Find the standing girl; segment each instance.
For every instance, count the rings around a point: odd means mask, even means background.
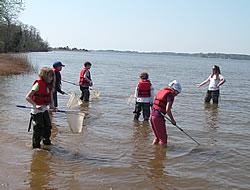
[[[221,74],[219,66],[214,65],[212,69],[212,73],[208,78],[208,79],[199,84],[196,85],[197,89],[198,88],[209,82],[209,86],[204,100],[205,100],[205,103],[210,103],[211,98],[213,100],[213,104],[218,104],[219,94],[219,87],[226,81],[222,75]]]
[[[54,86],[54,71],[48,67],[44,67],[40,70],[39,75],[39,79],[34,81],[33,84],[32,88],[26,96],[26,100],[33,106],[33,109],[31,109],[31,117],[29,129],[31,125],[31,121],[33,121],[33,128],[32,147],[35,148],[41,148],[40,143],[41,139],[43,140],[43,144],[46,145],[50,145],[51,143],[50,137],[51,135],[51,128],[52,128],[47,107],[49,104],[51,109],[55,109],[54,104],[52,93],[52,89]]]

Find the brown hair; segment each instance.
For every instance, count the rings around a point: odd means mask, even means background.
[[[39,72],[39,77],[44,81],[48,88],[52,89],[54,86],[55,76],[54,72],[51,68],[47,67],[43,67]],[[50,75],[54,78],[53,79],[50,83],[47,83],[47,80],[49,75]]]
[[[140,78],[143,79],[148,79],[148,73],[147,72],[143,72],[140,74]]]
[[[85,67],[89,65],[91,66],[92,64],[88,61],[87,60],[84,64]]]
[[[214,75],[215,74],[216,75],[216,79],[220,78],[219,77],[219,74],[221,74],[219,66],[215,65],[213,67],[213,71],[211,75],[211,79]]]

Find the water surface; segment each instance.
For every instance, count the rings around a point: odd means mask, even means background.
[[[33,82],[37,77],[37,73],[10,77],[1,77],[0,84],[0,149],[2,153],[0,159],[0,167],[1,189],[129,189],[250,189],[250,162],[250,136],[249,127],[250,93],[249,89],[250,83],[250,61],[180,57],[161,55],[153,55],[88,52],[64,52],[30,53],[28,55],[30,60],[36,67],[51,66],[56,59],[61,61],[67,66],[62,69],[62,79],[77,83],[84,61],[92,62],[91,72],[94,84],[93,89],[102,92],[97,100],[92,99],[88,106],[80,108],[87,114],[83,126],[83,132],[79,134],[72,134],[68,126],[66,115],[62,113],[54,113],[53,118],[52,142],[54,145],[51,150],[34,150],[30,148],[32,132],[28,133],[29,110],[15,108],[15,104],[29,105],[25,100],[25,96],[30,89]],[[199,142],[202,146],[196,146],[196,144],[176,128],[167,122],[168,139],[168,149],[151,145],[154,136],[149,123],[142,122],[134,122],[132,113],[135,106],[127,104],[126,98],[132,94],[139,80],[140,72],[148,72],[156,93],[172,80],[176,79],[182,84],[183,90],[181,94],[176,97],[173,109],[173,113],[178,125]],[[196,88],[195,84],[200,83],[208,77],[214,64],[219,65],[223,75],[227,81],[221,88],[221,96],[219,106],[204,106],[203,101],[207,87]],[[75,92],[80,96],[80,91],[78,87],[63,82],[63,90],[68,93]],[[59,95],[59,105],[63,110],[66,106],[70,96],[64,95]]]

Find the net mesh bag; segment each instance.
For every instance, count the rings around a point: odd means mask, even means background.
[[[74,133],[78,133],[82,132],[83,124],[83,122],[85,115],[84,113],[74,113],[68,112],[70,113],[66,113],[67,119],[69,126],[69,127],[73,134]]]
[[[100,92],[96,90],[91,90],[90,94],[91,92],[91,97],[92,99],[96,99],[100,96]]]
[[[131,106],[131,105],[135,104],[135,98],[133,94],[129,95],[127,95],[126,100],[127,104]]]
[[[82,102],[80,98],[77,96],[75,92],[73,92],[70,97],[69,102],[68,100],[67,107],[69,108],[73,108],[81,106]]]

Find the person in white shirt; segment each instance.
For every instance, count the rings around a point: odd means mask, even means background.
[[[140,80],[135,90],[135,101],[136,99],[134,114],[134,120],[138,120],[141,113],[141,111],[143,111],[143,115],[144,121],[148,121],[150,116],[150,105],[152,105],[154,96],[154,89],[150,81],[149,79],[148,81],[148,73],[144,72],[143,71],[140,75]]]
[[[205,103],[210,103],[211,98],[213,100],[213,104],[218,104],[219,94],[219,87],[226,81],[224,77],[221,74],[219,66],[214,65],[212,69],[212,74],[206,80],[201,83],[196,85],[197,89],[198,88],[209,82],[209,86],[204,100],[205,100]]]

